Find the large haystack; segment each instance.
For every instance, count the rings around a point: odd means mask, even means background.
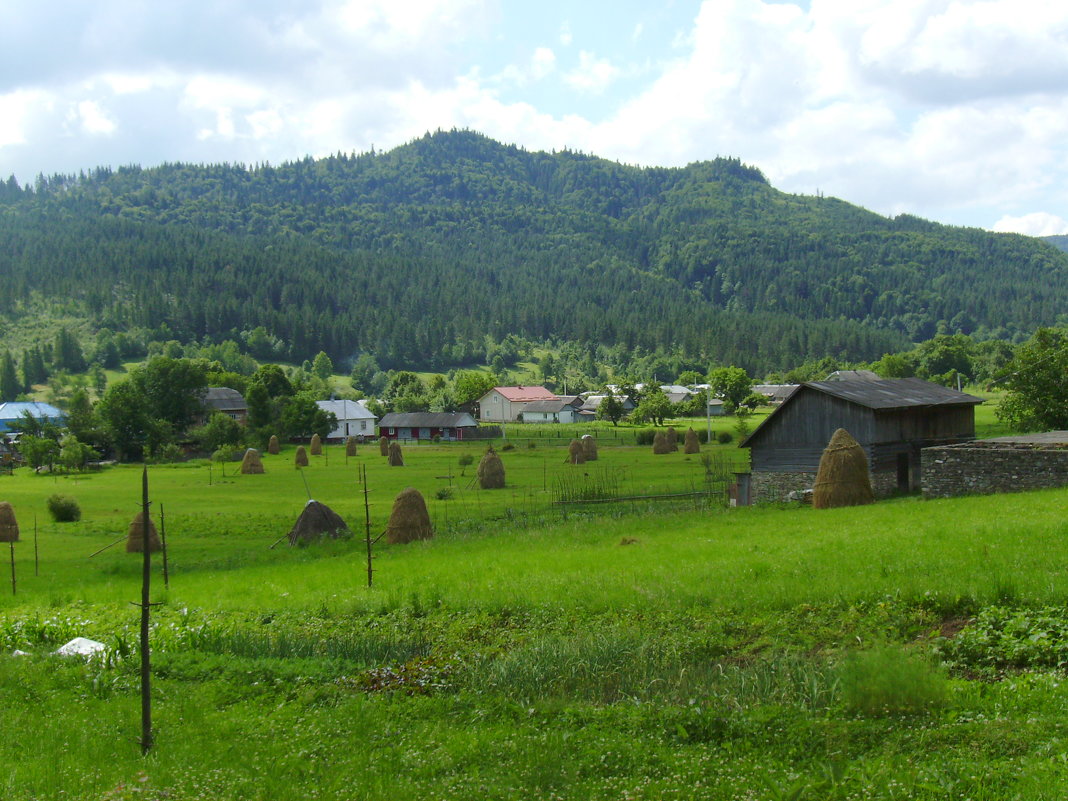
[[[588,434],[582,437],[580,441],[583,449],[583,454],[586,462],[598,461],[598,452],[596,442],[594,438]]]
[[[404,466],[402,450],[399,442],[393,441],[389,445],[388,454],[389,466]]]
[[[854,438],[844,429],[839,428],[833,435],[821,458],[814,487],[813,508],[830,508],[869,504],[875,502],[871,485],[868,461],[864,451]]]
[[[579,440],[574,439],[569,443],[568,452],[568,463],[575,465],[584,464],[586,460],[583,446]]]
[[[657,430],[654,435],[653,446],[653,454],[663,454],[670,453],[675,449],[670,442],[665,431]]]
[[[317,433],[312,436],[309,449],[311,455],[322,455],[322,441],[319,435]]]
[[[403,544],[418,540],[433,538],[433,531],[425,501],[420,492],[413,488],[406,488],[396,497],[385,532],[387,542],[391,544]]]
[[[674,452],[678,450],[678,435],[674,427],[668,427],[665,435],[670,446],[670,450]]]
[[[389,455],[389,446],[390,440],[385,436],[381,436],[379,440],[380,455],[385,457]]]
[[[349,436],[346,441],[346,457],[353,457],[357,455],[357,438]]]
[[[259,452],[256,449],[248,448],[245,453],[241,463],[240,471],[242,475],[259,474],[264,474],[264,469]]]
[[[298,467],[305,467],[309,465],[309,461],[307,453],[303,445],[296,447],[295,456],[295,465]]]
[[[694,454],[700,452],[700,443],[698,435],[692,427],[690,427],[685,434],[684,445],[684,454]]]
[[[280,452],[280,445],[278,437],[276,435],[272,435],[269,440],[267,452],[272,455],[278,455]]]
[[[125,549],[127,553],[143,553],[144,547],[144,536],[143,513],[139,511],[129,526]],[[150,517],[148,523],[148,539],[150,552],[158,552],[163,549],[155,527]]]
[[[0,503],[0,542],[15,542],[19,541],[19,528],[14,513],[12,505],[6,501]]]
[[[492,447],[489,447],[478,465],[477,472],[478,481],[481,489],[502,489],[505,485],[505,471],[502,460]]]
[[[352,532],[342,518],[326,505],[314,500],[309,500],[289,533],[288,538],[290,545],[304,545],[326,539],[336,539],[352,536]]]

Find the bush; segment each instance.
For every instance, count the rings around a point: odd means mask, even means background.
[[[637,445],[652,445],[655,437],[656,432],[655,429],[643,429],[635,433],[635,440]]]
[[[52,517],[55,522],[75,522],[80,520],[81,516],[81,512],[80,507],[77,501],[71,497],[59,494],[53,494],[47,499],[46,503],[49,511]]]
[[[436,498],[439,500],[450,500],[453,496],[453,489],[450,487],[445,487],[443,488],[439,488],[436,493]]]
[[[724,430],[720,431],[716,434],[716,439],[719,444],[727,444],[733,441],[733,434],[729,431]]]
[[[461,467],[465,467],[471,465],[473,462],[473,456],[470,454],[463,454],[459,457],[458,462]]]
[[[509,442],[503,444],[500,449],[502,451],[509,451],[514,450],[515,446],[513,443]]]
[[[184,455],[180,447],[174,444],[166,444],[156,449],[146,458],[146,462],[153,464],[165,464],[179,462],[184,460]]]

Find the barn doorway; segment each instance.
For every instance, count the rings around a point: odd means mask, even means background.
[[[908,453],[899,453],[897,456],[897,487],[899,491],[904,492],[911,491],[910,458]]]

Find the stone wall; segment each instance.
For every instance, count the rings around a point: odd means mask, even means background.
[[[921,456],[923,497],[928,498],[951,497],[972,494],[986,494],[1063,487],[1068,486],[1068,448],[1019,444],[973,442],[966,444],[923,449]]]
[[[751,478],[751,504],[768,503],[781,503],[787,501],[787,496],[794,491],[800,492],[813,489],[816,481],[816,472],[787,472],[753,471]],[[884,471],[870,474],[873,492],[876,497],[887,497],[897,492],[897,482],[896,473]]]

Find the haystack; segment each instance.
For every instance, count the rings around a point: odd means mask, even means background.
[[[14,513],[12,505],[6,501],[0,503],[0,542],[15,542],[19,541],[19,528]]]
[[[420,492],[413,488],[406,488],[396,497],[385,532],[387,542],[391,544],[403,544],[418,540],[433,538],[433,531],[425,501]]]
[[[839,428],[833,435],[821,457],[814,487],[813,508],[831,508],[869,504],[875,502],[871,485],[868,461],[863,449],[845,429]]]
[[[505,485],[505,471],[502,460],[492,447],[489,447],[478,465],[477,472],[478,481],[481,489],[502,489]]]
[[[308,454],[303,446],[297,446],[295,454],[295,465],[298,467],[305,467],[309,465]]]
[[[674,449],[672,445],[669,441],[665,431],[657,430],[654,435],[653,446],[653,454],[664,454],[672,452]]]
[[[579,440],[574,439],[569,443],[568,452],[568,463],[575,465],[584,464],[586,460],[583,446]]]
[[[357,455],[357,443],[356,438],[349,436],[346,441],[346,457],[353,457]]]
[[[311,455],[322,455],[322,441],[319,435],[317,433],[312,436],[309,449]]]
[[[700,443],[698,435],[692,427],[690,427],[685,434],[684,445],[684,454],[694,454],[700,452]]]
[[[352,532],[342,518],[326,505],[314,500],[309,500],[289,533],[288,538],[290,545],[304,545],[326,539],[335,539],[352,536]]]
[[[381,436],[379,440],[380,456],[389,456],[389,440],[386,436]]]
[[[129,525],[125,549],[127,553],[144,553],[144,537],[143,512],[139,512]],[[150,517],[148,523],[148,539],[150,552],[158,552],[163,549],[155,527]]]
[[[581,437],[581,442],[584,457],[586,462],[595,461],[598,459],[598,452],[596,442],[594,438],[588,434]]]
[[[670,446],[670,450],[674,452],[678,450],[678,435],[674,427],[668,427],[666,431],[666,437]]]
[[[388,453],[389,466],[404,466],[403,456],[400,443],[396,441],[393,441],[389,443]]]
[[[264,474],[264,469],[259,452],[256,449],[248,448],[245,453],[241,463],[240,472],[245,475],[254,474]]]
[[[272,455],[278,455],[280,452],[280,445],[278,437],[276,435],[272,435],[269,440],[267,452]]]

